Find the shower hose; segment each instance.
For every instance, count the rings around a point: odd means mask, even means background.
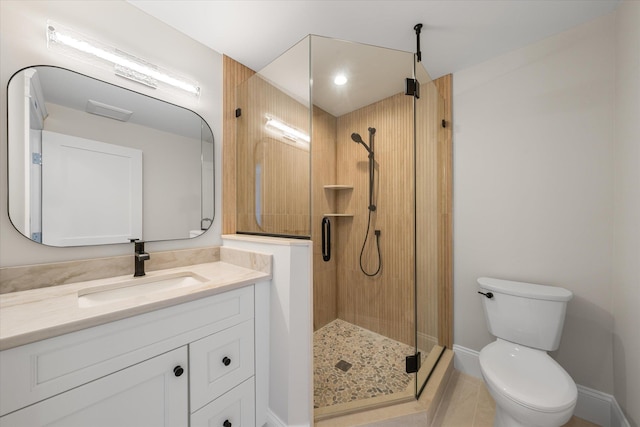
[[[381,256],[379,238],[380,240],[380,230],[375,230],[376,241],[376,245],[378,257],[378,265],[376,270],[372,274],[366,271],[363,265],[363,256],[367,241],[368,241],[369,234],[371,222],[371,217],[373,210],[369,209],[367,228],[365,238],[362,247],[360,255],[360,269],[366,276],[371,277],[376,276],[380,272],[381,268]]]

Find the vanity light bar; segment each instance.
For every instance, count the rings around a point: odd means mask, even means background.
[[[197,82],[186,79],[118,49],[90,39],[72,30],[63,27],[51,21],[47,21],[47,45],[50,49],[71,48],[74,54],[79,54],[85,59],[98,59],[113,65],[115,74],[138,82],[157,89],[159,82],[185,91],[197,97],[200,95],[200,88]]]
[[[293,128],[286,124],[268,116],[266,117],[267,121],[264,127],[275,129],[281,132],[285,138],[296,141],[299,139],[302,140],[308,144],[310,143],[310,136],[298,130]]]

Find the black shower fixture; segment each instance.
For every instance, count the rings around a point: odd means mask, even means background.
[[[368,128],[369,136],[369,144],[367,145],[363,140],[359,133],[352,133],[351,136],[352,140],[357,143],[362,145],[366,149],[369,154],[368,156],[369,160],[369,205],[368,209],[371,211],[375,211],[376,207],[373,201],[373,195],[375,175],[375,165],[374,142],[374,136],[377,129],[370,127]]]
[[[372,154],[372,149],[363,141],[361,136],[357,133],[352,133],[351,137],[354,142],[358,143],[363,145],[370,155]]]
[[[422,58],[422,54],[420,46],[420,36],[423,25],[422,23],[419,23],[414,26],[414,30],[416,34],[416,43],[417,47],[416,52],[416,58],[417,62],[421,62]]]
[[[352,133],[351,136],[352,140],[357,143],[362,145],[368,151],[369,167],[369,199],[367,229],[360,256],[360,270],[366,275],[370,277],[377,275],[380,271],[382,262],[380,248],[380,230],[375,230],[374,233],[376,238],[376,242],[378,258],[378,265],[376,271],[372,273],[366,271],[363,265],[363,256],[366,244],[368,239],[371,222],[372,213],[376,211],[377,207],[374,203],[375,167],[374,140],[376,129],[372,127],[368,127],[369,137],[369,145],[366,144],[358,133]]]

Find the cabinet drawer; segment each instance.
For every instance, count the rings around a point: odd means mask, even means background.
[[[188,420],[187,375],[177,375],[173,372],[176,366],[187,366],[187,346],[182,347],[53,397],[0,418],[0,427],[32,427],[49,426],[80,427],[84,426],[101,427],[181,427],[186,425]]]
[[[252,377],[191,415],[190,427],[255,427],[255,417],[254,378]]]
[[[253,286],[249,286],[194,301],[181,304],[22,346],[0,352],[0,416],[145,360],[159,354],[184,345],[253,318],[254,314]]]
[[[254,375],[254,328],[253,319],[191,343],[189,347],[191,406],[191,411],[194,412],[245,380]]]

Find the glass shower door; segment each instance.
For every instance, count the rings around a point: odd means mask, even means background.
[[[321,37],[311,36],[312,99],[313,111],[312,178],[314,262],[314,308],[315,414],[317,420],[347,412],[415,398],[415,374],[405,371],[406,357],[415,354],[414,241],[414,105],[412,97],[405,94],[406,79],[413,77],[413,53],[406,52]],[[331,223],[332,242],[331,259],[322,258],[320,228],[323,218],[328,218]]]
[[[447,267],[443,265],[444,247],[447,233],[444,213],[445,195],[443,178],[444,132],[444,101],[438,89],[421,63],[415,62],[415,74],[420,95],[415,98],[415,206],[416,230],[415,234],[416,320],[416,352],[420,352],[422,359],[421,368],[418,373],[416,383],[416,397],[420,394],[443,351],[440,326],[440,314],[443,278]]]
[[[310,209],[311,120],[309,98],[309,39],[304,39],[263,69],[236,87],[236,156],[237,160],[236,181],[236,232],[240,234],[250,234],[302,239],[309,239],[311,235]]]

